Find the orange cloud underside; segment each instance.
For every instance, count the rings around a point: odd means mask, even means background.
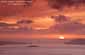
[[[37,29],[35,28],[40,28],[47,29],[55,24],[55,23],[54,19],[52,19],[48,17],[41,17],[43,18],[39,18],[32,20],[35,22],[32,24],[32,28]]]

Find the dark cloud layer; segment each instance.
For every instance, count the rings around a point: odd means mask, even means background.
[[[29,24],[33,22],[32,20],[20,20],[22,21],[18,21],[17,24],[22,23]]]
[[[65,22],[69,20],[69,17],[62,15],[58,15],[60,16],[51,16],[51,18],[55,19],[56,22]]]
[[[63,9],[65,6],[70,7],[75,6],[76,7],[80,7],[78,6],[82,4],[83,6],[85,4],[85,0],[48,0],[49,2],[49,6],[50,6],[55,9]]]

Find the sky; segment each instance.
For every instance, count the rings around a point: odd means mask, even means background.
[[[35,30],[37,30],[36,35],[36,36],[40,36],[39,33],[45,33],[41,36],[48,35],[50,36],[50,34],[54,35],[58,33],[61,34],[69,35],[73,34],[74,36],[77,35],[75,36],[82,35],[80,36],[85,35],[85,0],[33,0],[29,2],[24,3],[24,1],[27,1],[25,0],[15,0],[18,2],[14,3],[11,3],[9,0],[7,3],[6,0],[4,0],[6,2],[3,2],[3,0],[2,0],[0,2],[0,21],[1,23],[14,24],[19,24],[16,22],[24,20],[26,21],[28,20],[32,21],[29,25],[29,21],[28,23],[22,24],[20,25],[22,26],[26,24],[26,27],[30,27],[29,26],[33,29],[32,32],[33,34]],[[29,32],[31,32],[30,30]]]

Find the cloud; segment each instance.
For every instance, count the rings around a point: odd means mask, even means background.
[[[50,16],[55,15],[62,14],[70,16],[85,16],[85,10],[84,6],[85,5],[80,5],[82,2],[82,4],[84,4],[84,0],[77,0],[79,1],[75,0],[35,0],[37,1],[33,0],[32,6],[29,8],[28,6],[24,7],[23,5],[17,6],[8,6],[5,4],[1,4],[0,2],[0,16],[5,16],[3,17],[8,16],[22,16],[33,17],[37,17]],[[53,6],[56,7],[56,5],[60,7],[59,10],[61,8],[65,8],[63,9],[63,13],[62,11],[58,11],[57,7],[56,9],[52,8]],[[74,7],[75,5],[73,4],[79,4],[80,6],[79,5],[79,8],[78,9],[74,9]],[[72,5],[73,3],[72,8],[66,8],[66,6],[71,6],[69,5],[72,1],[73,1]],[[60,5],[57,5],[58,4]]]
[[[2,22],[0,22],[0,30],[3,31],[1,30],[5,31],[6,29],[7,28],[11,28],[12,27],[17,28],[19,26],[16,24],[10,24]],[[3,29],[4,27],[5,29]]]
[[[21,24],[25,23],[23,24],[29,24],[34,22],[31,20],[20,20],[22,21],[17,21],[17,24],[21,23]]]
[[[14,16],[16,17],[13,16],[11,17],[12,16],[8,17],[2,17],[0,18],[0,22],[2,22],[10,24],[16,24],[16,23],[19,18],[19,17]]]
[[[5,26],[9,25],[6,23],[0,23],[0,27]]]
[[[84,5],[83,4],[85,3],[85,0],[35,0],[37,1],[33,2],[32,7],[28,8],[29,7],[17,6],[8,6],[8,9],[7,7],[3,7],[2,9],[1,5],[3,4],[0,4],[0,8],[1,6],[0,11],[1,16],[5,16],[1,19],[4,19],[0,21],[3,21],[7,23],[13,23],[11,24],[18,22],[16,21],[23,18],[20,18],[23,16],[28,18],[24,18],[22,19],[27,19],[30,20],[30,19],[34,21],[35,18],[36,22],[34,23],[33,21],[32,26],[33,28],[38,26],[39,27],[44,28],[48,28],[55,24],[55,20],[57,22],[68,22],[70,16],[72,20],[78,19],[83,16],[82,21],[84,19],[85,13]],[[59,10],[60,8],[64,8],[62,13],[62,10],[61,12],[59,11],[58,10],[57,8],[55,9],[49,6],[50,5],[52,5],[48,2],[51,1],[51,3],[55,6],[56,5],[60,7]],[[77,5],[79,5],[80,8],[79,9],[69,8],[65,9],[67,8],[64,6],[68,6],[72,7]],[[57,17],[59,18],[57,18],[54,18],[50,20],[50,18],[43,19],[45,18],[43,17],[46,17],[53,16],[53,15]],[[16,18],[14,18],[10,17],[12,15],[14,15],[14,13]],[[8,18],[4,17],[6,16],[9,16]],[[40,17],[40,19],[37,18]],[[82,5],[80,5],[81,3]],[[17,14],[16,12],[17,10]],[[59,14],[60,16],[58,16]],[[59,17],[61,17],[60,19]],[[32,18],[29,18],[30,17]],[[84,24],[84,21],[83,22]]]
[[[58,10],[62,9],[67,6],[68,7],[74,7],[72,6],[78,7],[82,4],[83,5],[85,5],[85,0],[48,0],[49,2],[49,6],[55,9],[60,9]]]
[[[52,20],[53,19],[58,23],[64,22],[62,23],[67,22],[70,20],[70,17],[62,15],[57,15],[59,16],[51,16]]]
[[[61,24],[56,24],[53,28],[54,32],[62,33],[75,34],[81,34],[85,35],[85,25],[80,23],[72,22],[67,22],[69,23]],[[52,28],[51,27],[51,29],[52,29]]]
[[[0,16],[4,17],[11,16],[15,16],[22,12],[22,11],[24,8],[24,6],[22,5],[14,5],[14,3],[11,3],[10,0],[6,0],[8,1],[4,0],[6,2],[2,2],[3,0],[0,0]],[[13,1],[15,2],[15,0],[12,0]],[[16,0],[17,1],[19,0]],[[22,1],[23,0],[21,0],[21,1]],[[9,6],[9,4],[10,4],[10,5]]]
[[[41,17],[43,18],[39,17],[36,19],[36,18],[32,21],[34,21],[32,24],[32,28],[35,29],[47,29],[55,24],[55,23],[54,19],[52,19],[48,17]]]

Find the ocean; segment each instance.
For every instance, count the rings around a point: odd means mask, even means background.
[[[85,55],[85,45],[73,45],[59,44],[44,44],[40,43],[42,44],[32,44],[38,46],[36,47],[30,47],[29,48],[30,44],[23,44],[9,45],[1,45],[0,48],[0,55]]]

